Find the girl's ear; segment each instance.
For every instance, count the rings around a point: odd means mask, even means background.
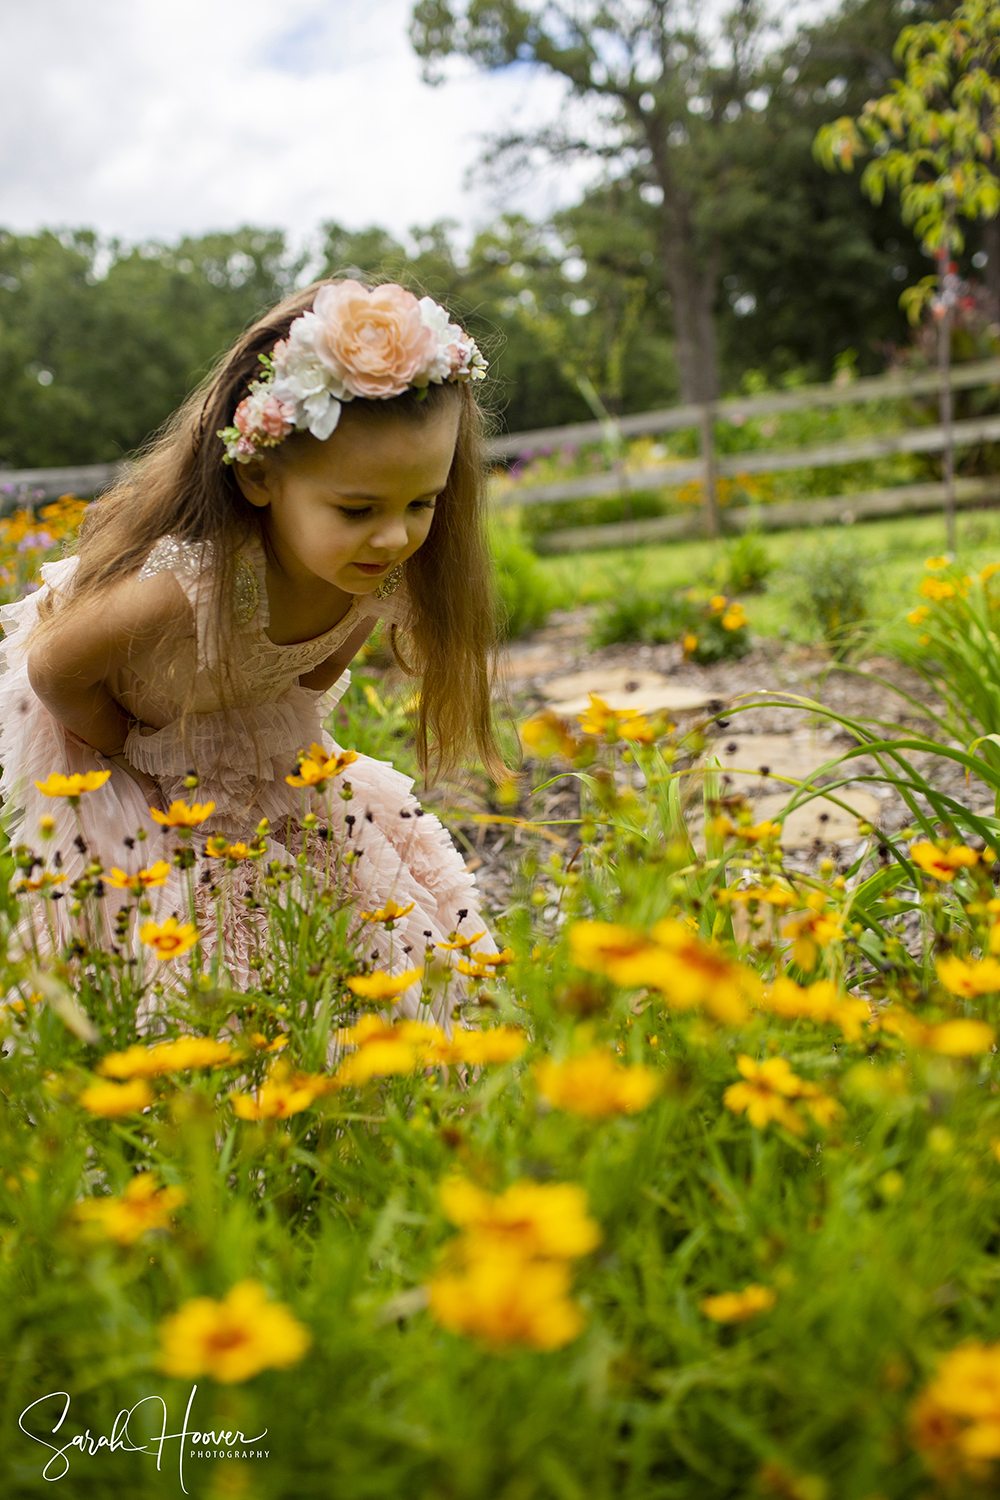
[[[258,508],[266,508],[271,502],[274,483],[274,474],[271,467],[258,457],[245,464],[234,463],[235,478],[240,491],[250,504]]]

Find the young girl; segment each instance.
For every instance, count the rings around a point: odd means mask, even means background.
[[[423,769],[448,770],[473,748],[494,772],[500,765],[490,719],[493,604],[485,526],[481,425],[472,387],[487,368],[473,340],[435,303],[391,284],[370,288],[342,279],[316,284],[284,300],[246,333],[119,485],[88,512],[76,557],[45,566],[39,591],[0,612],[6,637],[0,651],[0,791],[12,840],[49,852],[68,889],[92,861],[133,877],[164,859],[171,868],[165,885],[148,891],[158,917],[185,916],[185,895],[173,858],[192,798],[211,814],[194,829],[195,883],[202,941],[212,951],[217,918],[209,888],[221,869],[211,850],[253,843],[265,818],[268,845],[261,861],[239,860],[226,903],[222,959],[236,988],[247,985],[250,959],[266,939],[253,898],[262,863],[290,861],[304,848],[320,872],[329,870],[330,850],[349,850],[357,920],[391,901],[409,909],[389,938],[379,922],[368,923],[364,946],[395,973],[420,963],[428,943],[481,930],[473,881],[439,821],[419,808],[407,779],[381,761],[343,756],[322,725],[350,682],[348,664],[381,619],[400,662],[422,677],[416,737]],[[72,804],[39,790],[51,774],[111,773]],[[70,935],[67,900],[53,907],[57,941]],[[105,935],[124,896],[113,888],[103,898]],[[302,817],[315,809],[328,837],[303,836]],[[333,795],[318,798],[307,786],[318,765]],[[400,1008],[412,1016],[420,1001],[415,985]],[[496,951],[486,935],[477,948]]]

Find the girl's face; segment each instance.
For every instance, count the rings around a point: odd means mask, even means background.
[[[250,503],[264,510],[263,524],[277,565],[288,581],[314,588],[318,579],[353,596],[373,592],[391,568],[409,558],[424,543],[432,523],[436,499],[446,484],[454,455],[459,419],[459,401],[451,402],[420,422],[389,417],[374,421],[353,419],[347,407],[330,439],[297,444],[293,453],[236,471],[240,488]]]

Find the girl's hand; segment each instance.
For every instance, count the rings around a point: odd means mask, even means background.
[[[156,780],[130,763],[123,752],[115,754],[103,758],[123,770],[141,789],[150,807],[165,812],[166,808],[159,784]]]

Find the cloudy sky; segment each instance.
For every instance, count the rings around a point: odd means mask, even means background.
[[[0,144],[0,224],[15,229],[86,225],[125,238],[164,237],[249,223],[286,227],[299,240],[328,218],[355,228],[378,222],[397,232],[447,216],[468,228],[491,217],[495,204],[483,184],[464,184],[484,131],[548,117],[560,106],[560,85],[519,71],[486,79],[461,65],[441,88],[425,86],[406,37],[410,0],[168,0],[8,0],[0,9],[4,94]],[[540,211],[575,185],[555,178],[537,184],[518,206]]]

